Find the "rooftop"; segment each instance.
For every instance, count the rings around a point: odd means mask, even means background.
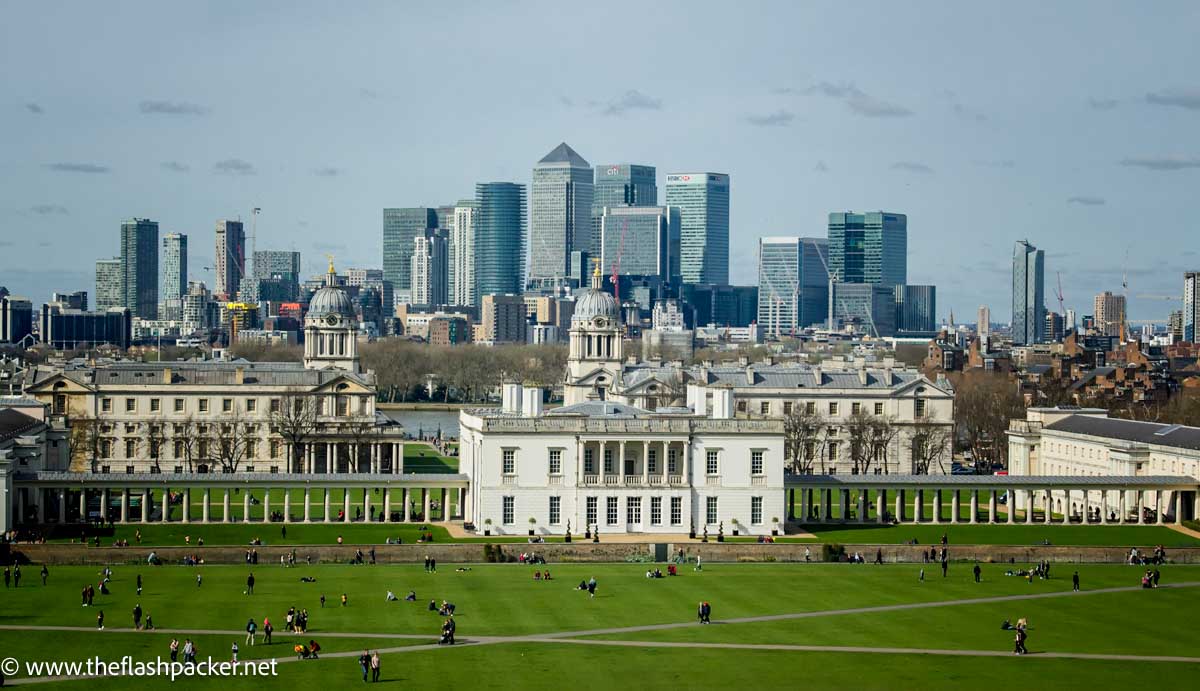
[[[562,142],[538,162],[539,165],[544,164],[567,164],[571,167],[591,168],[590,164],[567,144]]]
[[[1047,430],[1089,435],[1162,446],[1195,450],[1200,450],[1200,428],[1159,423],[1135,421],[1084,415],[1072,415],[1044,427]]]

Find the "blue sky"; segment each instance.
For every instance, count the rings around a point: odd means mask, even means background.
[[[93,261],[117,253],[119,222],[136,214],[191,237],[191,278],[209,281],[215,221],[261,207],[258,248],[299,249],[314,272],[331,251],[340,265],[381,266],[381,207],[445,204],[472,195],[477,180],[530,181],[532,164],[563,140],[594,164],[628,162],[656,165],[661,181],[666,172],[708,170],[731,174],[731,280],[755,283],[755,240],[762,235],[824,235],[828,211],[885,209],[909,215],[909,282],[937,284],[940,314],[972,322],[978,304],[989,304],[995,320],[1008,319],[1012,242],[1026,238],[1047,251],[1047,307],[1058,308],[1050,286],[1060,270],[1068,307],[1090,314],[1092,294],[1117,290],[1128,267],[1131,319],[1165,318],[1173,302],[1136,298],[1137,294],[1180,294],[1183,270],[1200,269],[1200,224],[1187,209],[1200,188],[1200,4],[1192,2],[1118,3],[1100,2],[688,2],[174,3],[4,2],[0,34],[0,285],[42,301],[54,290],[94,289]]]

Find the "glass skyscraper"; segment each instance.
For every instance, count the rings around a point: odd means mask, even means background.
[[[478,304],[475,288],[475,244],[476,202],[472,199],[461,201],[455,206],[453,228],[448,246],[449,261],[448,274],[449,294],[448,298],[451,305],[474,306]]]
[[[95,310],[100,311],[105,311],[112,308],[124,306],[123,274],[123,264],[120,258],[97,260],[96,265]]]
[[[1017,241],[1014,249],[1012,281],[1012,340],[1014,345],[1029,345],[1044,342],[1045,335],[1044,278],[1044,251],[1038,249],[1026,241]]]
[[[414,249],[414,240],[418,237],[425,237],[429,231],[438,227],[438,212],[436,208],[416,207],[412,208],[383,208],[383,262],[384,280],[392,282],[394,291],[404,296],[407,303],[411,288],[411,259]]]
[[[857,214],[850,212],[829,214],[828,234],[829,248],[829,269],[838,282],[879,284],[889,286],[905,284],[907,279],[907,224],[905,215],[879,211]]]
[[[161,260],[160,312],[159,317],[165,319],[178,319],[181,312],[181,298],[187,293],[188,250],[188,239],[186,235],[178,233],[170,233],[163,236]]]
[[[121,224],[122,305],[131,311],[131,315],[145,319],[157,318],[159,269],[158,262],[159,243],[158,238],[158,223],[150,220],[134,218]]]
[[[759,240],[758,291],[757,323],[770,337],[791,334],[794,330],[822,324],[827,318],[828,306],[828,278],[825,267],[828,244],[826,238],[764,237]]]
[[[601,241],[599,251],[602,272],[607,276],[616,270],[619,275],[636,276],[660,276],[664,281],[677,284],[679,280],[680,240],[681,214],[677,207],[658,206],[642,207],[619,206],[604,208],[601,220]]]
[[[1186,272],[1184,276],[1184,296],[1182,314],[1182,327],[1183,341],[1195,343],[1199,334],[1198,327],[1200,327],[1200,272]]]
[[[219,220],[216,224],[215,248],[216,268],[216,284],[214,292],[228,300],[236,299],[245,275],[245,236],[244,225],[241,221]]]
[[[728,284],[729,256],[729,221],[730,183],[728,175],[715,173],[689,173],[667,175],[665,201],[667,206],[679,206],[681,213],[681,277],[684,284]]]
[[[524,270],[526,218],[526,189],[524,185],[508,182],[492,182],[476,184],[474,254],[475,294],[479,299],[488,294],[520,293],[524,286]]]
[[[590,164],[564,142],[535,164],[530,199],[530,248],[529,285],[553,285],[564,281],[568,274],[570,252],[591,249],[591,218],[593,199],[593,174]]]
[[[625,164],[595,165],[594,174],[594,187],[592,209],[592,244],[588,251],[593,256],[598,256],[600,248],[601,221],[605,207],[633,206],[645,207],[658,205],[657,196],[656,169],[652,166]]]
[[[914,332],[931,332],[936,330],[936,286],[928,285],[896,285],[894,289],[896,308],[895,324],[897,331]]]

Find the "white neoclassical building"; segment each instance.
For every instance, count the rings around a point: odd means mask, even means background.
[[[464,410],[460,416],[460,471],[470,479],[464,520],[475,525],[477,532],[505,535],[584,533],[589,528],[603,533],[698,533],[768,535],[785,521],[783,474],[783,425],[781,420],[734,418],[730,390],[716,391],[716,403],[709,414],[697,414],[687,408],[648,410],[609,401],[590,401],[543,411],[541,389],[506,384],[502,409]]]

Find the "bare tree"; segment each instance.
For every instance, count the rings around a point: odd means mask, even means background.
[[[867,474],[873,460],[872,435],[873,420],[871,416],[861,411],[851,414],[844,426],[849,441],[849,452],[853,474]]]
[[[161,466],[160,464],[163,453],[166,440],[164,429],[165,423],[161,422],[151,422],[144,425],[145,433],[145,442],[150,459],[155,472],[161,473]]]
[[[182,421],[171,423],[171,435],[168,441],[173,449],[173,455],[176,460],[181,462],[187,473],[196,472],[197,467],[208,462],[211,454],[212,433],[209,424],[200,422],[190,416]]]
[[[931,468],[935,466],[944,471],[943,463],[950,453],[952,434],[950,426],[932,421],[926,417],[917,420],[912,426],[911,444],[913,463],[913,473],[918,474],[929,474]]]
[[[293,390],[286,393],[278,399],[272,400],[269,418],[270,431],[281,438],[288,447],[289,472],[300,472],[300,450],[313,439],[317,430],[318,402],[316,397],[299,390]]]
[[[98,418],[80,417],[68,420],[70,431],[68,440],[69,458],[69,465],[78,468],[77,461],[81,464],[86,462],[91,472],[95,473],[98,469],[98,461],[104,441],[103,425]]]
[[[794,402],[790,413],[786,414],[784,420],[785,460],[798,475],[810,473],[814,462],[818,457],[823,459],[824,437],[826,422],[822,416],[813,409],[809,410],[802,402]]]
[[[888,474],[888,457],[893,441],[899,433],[899,429],[890,417],[882,416],[875,416],[870,421],[868,438],[870,449],[870,457],[882,470],[884,474]]]
[[[354,472],[362,472],[363,451],[364,447],[370,449],[371,441],[377,437],[378,430],[373,419],[358,417],[341,425],[342,429],[351,439],[352,457],[355,463]],[[370,456],[368,450],[368,465]]]
[[[237,409],[224,415],[209,428],[213,433],[210,443],[213,458],[225,473],[236,473],[244,461],[252,457],[257,449],[258,435],[258,425],[244,417]]]
[[[956,385],[955,406],[955,422],[958,436],[970,450],[975,461],[977,470],[987,470],[996,462],[1007,468],[1008,447],[1006,433],[1010,419],[1024,418],[1025,404],[1016,384],[1003,374],[980,372],[961,377]]]

